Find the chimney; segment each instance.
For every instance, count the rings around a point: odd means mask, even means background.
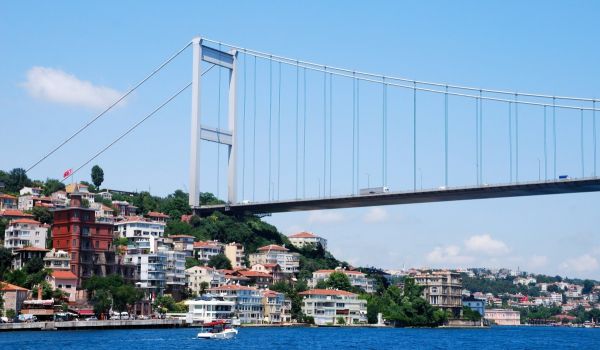
[[[79,192],[75,192],[70,194],[70,207],[81,207],[82,199],[82,197],[80,193]]]
[[[42,300],[42,286],[40,285],[38,285],[37,294],[37,298],[38,300]]]

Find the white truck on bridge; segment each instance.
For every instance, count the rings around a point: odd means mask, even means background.
[[[359,194],[362,195],[382,194],[387,193],[389,192],[389,188],[384,186],[380,187],[366,188],[360,189]]]

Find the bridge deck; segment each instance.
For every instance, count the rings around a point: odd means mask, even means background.
[[[501,185],[488,185],[484,186],[426,190],[412,192],[391,192],[383,194],[345,196],[265,202],[255,202],[246,204],[220,205],[212,205],[193,208],[195,214],[202,216],[210,215],[214,211],[237,213],[260,214],[283,212],[360,207],[372,206],[406,204],[479,199],[559,194],[600,191],[600,177],[593,178],[561,180],[557,181],[537,182]]]

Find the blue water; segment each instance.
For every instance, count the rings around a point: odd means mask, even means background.
[[[42,349],[46,350],[81,349],[124,349],[141,350],[178,349],[182,350],[197,349],[301,349],[305,350],[320,349],[473,349],[481,350],[492,349],[537,349],[544,350],[561,349],[600,349],[600,329],[533,327],[495,327],[490,329],[383,329],[361,328],[241,328],[237,338],[232,340],[203,340],[195,339],[197,329],[122,330],[15,332],[0,333],[0,349]]]

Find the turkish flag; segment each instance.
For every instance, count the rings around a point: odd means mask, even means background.
[[[73,173],[73,170],[71,169],[69,169],[65,171],[63,175],[63,178],[67,178],[69,176]]]

